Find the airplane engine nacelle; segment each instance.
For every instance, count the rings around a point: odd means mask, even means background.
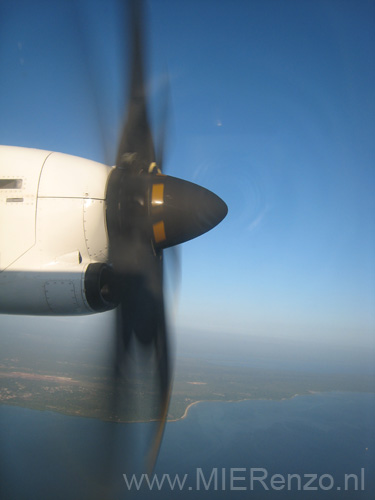
[[[87,266],[82,266],[78,269],[73,271],[66,266],[62,269],[51,272],[43,270],[27,271],[13,271],[0,273],[0,313],[13,314],[44,315],[83,315],[112,310],[117,304],[115,297],[115,287],[111,268],[104,263],[92,263]]]
[[[109,310],[116,306],[113,292],[111,268],[106,264],[108,257],[108,239],[106,225],[106,186],[111,167],[92,161],[60,153],[0,145],[0,313],[38,315],[82,315]]]

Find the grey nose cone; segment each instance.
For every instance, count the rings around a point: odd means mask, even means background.
[[[165,248],[179,244],[192,239],[205,233],[213,228],[223,220],[228,211],[227,205],[217,195],[202,187],[184,180],[168,176],[160,176],[153,182],[151,197],[151,212],[153,223],[153,232],[154,244],[159,248]]]

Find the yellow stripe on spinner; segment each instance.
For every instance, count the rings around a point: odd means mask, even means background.
[[[152,189],[152,206],[158,206],[163,204],[164,198],[164,184],[160,183],[161,184],[153,184]]]
[[[155,242],[158,243],[163,241],[166,240],[166,236],[165,231],[164,221],[161,221],[154,224],[153,225],[153,230]]]

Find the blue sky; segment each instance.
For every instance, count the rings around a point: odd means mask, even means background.
[[[167,67],[170,75],[172,111],[166,168],[169,174],[191,180],[213,190],[227,202],[230,211],[224,222],[210,233],[183,246],[182,253],[182,279],[176,325],[178,331],[201,330],[209,334],[220,332],[321,339],[372,345],[375,328],[375,145],[375,105],[374,28],[375,2],[337,1],[180,1],[162,0],[148,2],[149,73],[153,124],[158,124],[162,83]],[[40,2],[1,2],[0,41],[0,80],[0,143],[56,150],[103,161],[113,155],[125,97],[121,68],[126,56],[119,41],[120,17],[103,1],[93,10],[94,1],[82,3],[77,13],[70,2]]]

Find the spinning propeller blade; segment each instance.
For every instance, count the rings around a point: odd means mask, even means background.
[[[149,453],[149,465],[152,469],[157,456],[167,415],[171,389],[171,369],[163,286],[163,249],[172,247],[202,234],[216,226],[226,215],[227,207],[221,199],[206,189],[186,181],[161,174],[161,165],[156,164],[155,149],[160,159],[164,158],[165,118],[159,146],[155,144],[149,121],[149,110],[144,73],[144,58],[142,1],[130,1],[130,8],[130,81],[127,113],[118,149],[116,164],[109,177],[106,199],[106,215],[109,243],[109,262],[113,271],[112,293],[119,304],[116,318],[117,348],[115,365],[114,404],[113,411],[117,413],[125,380],[129,382],[128,368],[132,363],[132,350],[134,346],[144,353],[141,358],[143,366],[136,370],[141,380],[149,373],[148,363],[155,368],[150,378],[154,386],[152,394],[153,413],[150,419],[158,421],[157,427]],[[146,390],[142,384],[142,393]]]

